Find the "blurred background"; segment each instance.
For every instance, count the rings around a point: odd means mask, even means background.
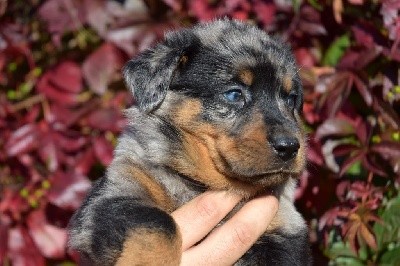
[[[197,22],[225,16],[250,22],[290,44],[298,62],[305,92],[303,116],[309,137],[308,168],[299,180],[296,205],[307,219],[316,265],[400,265],[400,34],[400,0],[114,0],[0,0],[0,265],[75,265],[78,256],[66,249],[66,227],[69,219],[80,203],[93,181],[102,176],[105,168],[111,161],[113,148],[125,122],[122,110],[133,103],[121,78],[121,68],[125,62],[160,39],[165,31],[192,25]]]

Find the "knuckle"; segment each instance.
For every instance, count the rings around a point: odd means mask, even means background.
[[[198,214],[204,219],[209,219],[218,216],[218,209],[213,202],[208,200],[204,197],[202,197],[197,203],[196,207],[197,209]]]
[[[255,230],[254,226],[251,225],[247,223],[241,222],[243,223],[238,223],[234,228],[233,242],[235,246],[242,247],[251,246],[256,238],[257,238],[257,233]]]

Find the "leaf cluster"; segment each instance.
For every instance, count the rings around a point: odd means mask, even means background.
[[[66,249],[66,226],[73,212],[80,204],[92,181],[99,177],[110,162],[115,141],[125,123],[122,110],[133,102],[124,87],[120,71],[124,62],[155,43],[166,31],[219,17],[228,17],[248,21],[290,43],[299,65],[305,93],[303,115],[309,136],[308,167],[300,179],[297,194],[297,205],[309,222],[316,264],[349,265],[400,265],[400,203],[399,199],[400,171],[400,2],[392,0],[294,0],[290,1],[234,0],[15,0],[0,2],[0,265],[20,265],[70,264],[77,261],[77,255]]]

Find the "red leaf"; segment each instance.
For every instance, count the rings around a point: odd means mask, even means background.
[[[370,171],[384,177],[388,175],[385,171],[381,169],[381,165],[379,165],[373,162],[367,156],[363,158],[362,163],[365,168]]]
[[[384,121],[395,129],[399,129],[400,127],[400,119],[399,115],[388,102],[386,102],[377,97],[374,97],[373,103],[373,107],[375,111],[379,112],[381,116],[380,116]]]
[[[366,49],[359,51],[352,50],[348,50],[343,56],[337,66],[338,69],[356,70],[360,70],[364,68],[374,60],[383,50],[381,47],[375,47],[367,49]]]
[[[322,153],[321,152],[321,143],[316,140],[314,136],[309,138],[309,145],[307,148],[307,160],[317,165],[323,165],[324,163],[324,158]]]
[[[79,93],[82,89],[82,76],[80,67],[76,63],[69,61],[65,61],[57,66],[52,72],[52,76],[50,77],[50,81],[54,86],[66,91],[74,93]]]
[[[50,99],[64,105],[75,105],[78,101],[78,96],[76,93],[63,89],[69,85],[64,85],[62,88],[56,85],[61,81],[53,81],[53,77],[56,70],[54,69],[48,71],[41,77],[36,85],[37,90],[45,95]],[[77,88],[72,88],[75,89]]]
[[[310,173],[306,170],[300,175],[298,185],[295,191],[295,200],[302,198],[307,188],[309,183],[308,182],[309,176],[310,178]]]
[[[297,26],[299,30],[300,30],[311,35],[326,35],[327,31],[323,24],[321,20],[321,15],[317,10],[313,8],[309,5],[303,5],[301,9],[300,14],[301,19]]]
[[[169,6],[176,12],[181,10],[182,8],[183,1],[181,0],[163,0],[163,2],[164,2]]]
[[[316,132],[316,137],[317,139],[321,139],[327,136],[344,136],[348,135],[353,134],[355,133],[355,129],[352,124],[345,120],[338,118],[327,119],[321,126],[320,125]]]
[[[339,183],[336,187],[336,195],[341,202],[344,202],[346,197],[346,195],[348,191],[351,184],[350,185],[350,181],[346,180]]]
[[[92,100],[87,101],[84,105],[80,106],[77,108],[72,109],[67,106],[60,105],[56,104],[52,104],[50,107],[50,113],[54,116],[54,120],[61,123],[62,124],[66,127],[70,127],[71,126],[84,117],[89,113],[95,109],[99,109],[99,100],[95,98],[90,99]]]
[[[400,2],[396,1],[389,0],[386,0],[382,1],[382,6],[380,12],[383,18],[383,21],[385,26],[389,32],[389,39],[393,40],[397,40],[399,37],[399,32],[400,24],[398,20],[398,15],[400,8]]]
[[[89,86],[91,90],[98,94],[102,94],[106,91],[107,87],[113,79],[117,71],[121,68],[122,64],[122,57],[120,53],[113,45],[109,43],[105,43],[88,57],[84,62],[82,68],[85,79]]]
[[[99,161],[106,166],[110,164],[113,158],[113,152],[114,148],[112,144],[103,137],[101,136],[94,138],[93,140],[93,144],[94,152]]]
[[[40,158],[41,158],[43,162],[46,162],[47,168],[49,171],[53,172],[57,170],[59,166],[59,161],[57,155],[57,146],[53,139],[50,136],[50,134],[45,134],[47,135],[43,135],[45,141],[42,141],[40,149],[38,150]]]
[[[88,173],[95,162],[95,157],[94,153],[93,148],[90,148],[76,156],[76,162],[74,166],[75,171],[80,174],[84,175],[88,174]]]
[[[365,84],[359,77],[355,76],[354,77],[354,82],[355,86],[364,100],[367,105],[370,106],[372,105],[372,97],[371,92],[370,92]]]
[[[60,133],[54,133],[51,135],[55,138],[54,139],[60,148],[61,147],[64,151],[69,152],[75,152],[81,149],[88,142],[86,137],[80,135],[76,136],[72,136],[70,137]]]
[[[194,0],[189,2],[189,12],[193,13],[198,19],[202,21],[206,21],[211,20],[217,17],[220,17],[229,15],[244,1],[238,0],[231,0],[219,1],[216,5],[212,5],[209,1],[201,0]]]
[[[65,250],[67,238],[67,233],[65,229],[62,229],[48,223],[45,217],[43,210],[38,210],[33,212],[28,216],[27,221],[28,226],[31,237],[32,236],[33,240],[40,251],[45,257],[54,259],[63,258],[65,255]]]
[[[331,118],[334,117],[347,99],[351,91],[353,83],[352,73],[348,72],[339,72],[332,75],[325,77],[321,77],[316,85],[316,91],[323,93],[328,92],[323,95],[320,100],[326,110],[326,116]]]
[[[378,153],[382,155],[383,158],[391,157],[394,158],[399,158],[400,156],[400,143],[395,142],[383,141],[383,142],[376,144],[374,144],[371,148],[371,150]]]
[[[299,29],[306,33],[310,34],[311,35],[326,35],[327,33],[327,32],[324,26],[321,24],[310,22],[305,21],[301,21],[299,24]]]
[[[9,230],[8,240],[8,244],[9,256],[11,260],[13,266],[45,266],[45,261],[29,235],[23,227],[17,227]]]
[[[276,7],[274,3],[272,2],[256,1],[254,5],[254,11],[259,19],[261,21],[265,24],[263,25],[269,25],[273,23],[275,19],[276,15]]]
[[[67,174],[59,172],[50,178],[51,187],[48,193],[48,198],[50,202],[59,207],[64,209],[73,210],[77,209],[80,205],[84,197],[91,186],[90,182],[87,178],[80,174],[74,173]]]
[[[9,156],[14,156],[22,154],[30,151],[37,147],[38,141],[37,143],[38,131],[36,124],[26,124],[15,131],[8,140],[5,145],[5,150]]]
[[[356,117],[355,126],[356,130],[356,134],[360,142],[364,145],[368,145],[368,138],[370,134],[369,135],[371,128],[370,130],[370,125],[367,124],[361,116],[357,116],[359,117]]]
[[[136,1],[132,4],[127,2],[119,1],[88,0],[87,0],[83,0],[84,8],[90,12],[86,12],[86,18],[87,22],[101,37],[105,38],[111,30],[118,28],[122,25],[127,26],[127,21],[130,22],[127,28],[135,28],[139,25],[135,23],[149,20],[150,13],[147,5],[143,1]],[[160,4],[151,2],[150,5],[156,6]]]
[[[120,132],[124,125],[124,121],[121,114],[119,110],[116,109],[111,107],[111,108],[104,109],[100,109],[93,112],[87,117],[87,123],[90,127],[102,130],[109,130],[115,132]]]
[[[84,20],[84,16],[82,7],[80,1],[76,0],[47,0],[39,9],[39,14],[40,18],[46,22],[49,32],[62,34],[66,31],[78,29],[82,24]]]
[[[21,212],[26,212],[29,208],[27,201],[14,192],[14,190],[6,189],[5,188],[2,192],[2,199],[0,202],[0,212],[3,213],[9,213],[11,218],[17,221],[22,221]]]
[[[330,226],[337,225],[338,223],[338,215],[340,211],[339,207],[334,207],[334,208],[329,210],[322,215],[319,221],[318,227],[320,231],[321,230],[326,226]]]
[[[374,25],[367,23],[357,23],[356,25],[351,27],[351,29],[353,32],[355,38],[358,43],[359,44],[363,46],[371,49],[376,47],[378,45],[384,45],[385,41],[384,37],[381,34],[374,26]]]
[[[87,22],[91,27],[95,29],[100,36],[105,36],[106,33],[109,26],[113,24],[114,20],[107,10],[107,2],[103,1],[84,0],[83,2],[86,10],[90,10],[90,12],[87,12],[86,16]]]
[[[11,221],[10,221],[9,217],[2,214],[0,214],[0,240],[1,238],[0,245],[0,265],[5,265],[5,258],[7,250],[8,234],[9,226]]]
[[[314,56],[308,49],[304,48],[298,48],[300,49],[296,49],[294,52],[296,59],[297,62],[299,66],[307,68],[310,68],[316,65],[316,60]]]
[[[305,119],[309,124],[313,124],[320,120],[320,118],[319,113],[314,109],[316,108],[314,104],[305,102],[303,105],[303,114]]]
[[[341,156],[346,155],[354,151],[359,149],[359,146],[352,144],[342,144],[334,148],[333,153],[337,156]]]
[[[359,151],[361,152],[358,152],[354,155],[346,160],[341,166],[341,169],[339,173],[340,176],[344,175],[349,168],[356,162],[358,161],[362,161],[362,158],[366,155],[364,151]]]
[[[67,105],[72,105],[78,102],[78,94],[82,89],[82,80],[81,71],[79,67],[76,63],[67,61],[60,64],[53,68],[48,71],[41,77],[36,85],[37,90],[45,95],[49,98],[60,103]]]

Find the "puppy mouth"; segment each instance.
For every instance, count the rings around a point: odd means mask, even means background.
[[[239,181],[251,184],[267,186],[272,185],[276,185],[284,182],[291,178],[297,178],[300,174],[300,173],[292,170],[288,170],[283,168],[278,169],[270,170],[264,172],[249,176],[237,175],[232,175],[231,178],[232,178]]]
[[[272,168],[264,167],[266,168],[254,166],[254,168],[248,166],[243,168],[236,162],[232,163],[229,159],[222,155],[224,154],[219,154],[219,158],[221,163],[225,166],[220,170],[232,179],[250,184],[268,186],[270,183],[275,185],[284,182],[290,178],[294,178],[300,175],[300,172],[297,170],[293,160],[284,163],[280,163],[280,165],[276,165],[276,167]]]

